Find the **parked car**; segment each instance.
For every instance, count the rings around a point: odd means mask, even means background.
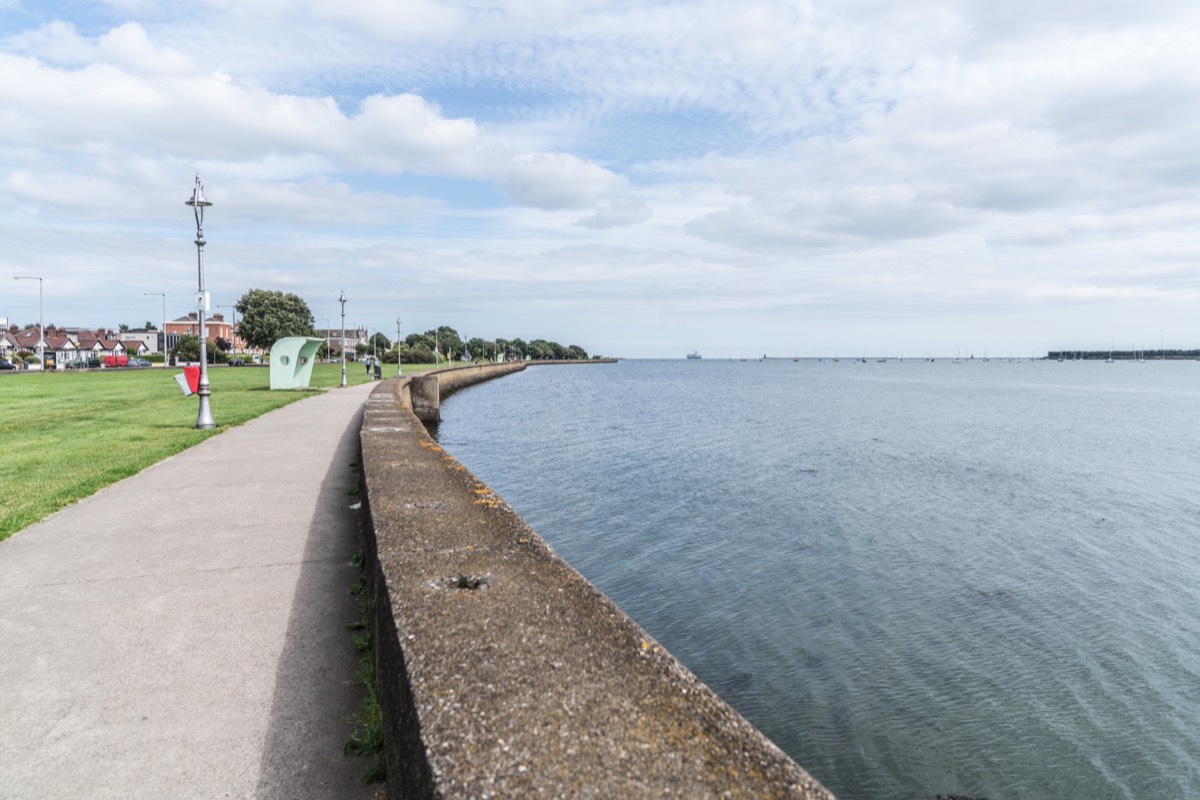
[[[0,370],[15,370],[17,369],[16,365],[9,361],[4,360],[0,360]]]
[[[85,357],[81,356],[66,364],[66,369],[96,369],[100,367],[100,359],[96,356],[91,356]]]
[[[240,358],[233,358],[228,361],[230,366],[245,366],[245,361]]]
[[[130,368],[146,368],[151,366],[151,364],[147,359],[141,358],[129,358],[126,366]]]

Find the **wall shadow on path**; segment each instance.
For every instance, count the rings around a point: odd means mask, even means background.
[[[339,438],[329,469],[320,484],[316,508],[309,530],[278,667],[267,732],[263,746],[256,797],[265,800],[302,800],[306,798],[369,798],[377,796],[378,788],[365,785],[359,777],[368,760],[344,755],[344,747],[354,727],[349,721],[365,695],[361,686],[353,681],[359,657],[346,626],[361,616],[349,591],[360,571],[349,563],[361,546],[358,527],[357,495],[360,452],[359,434],[364,411],[361,407]]]

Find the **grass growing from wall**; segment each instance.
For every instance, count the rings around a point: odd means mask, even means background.
[[[209,373],[212,395],[210,403],[217,428],[203,432],[195,429],[199,398],[183,396],[173,377],[179,369],[106,370],[89,372],[0,373],[0,541],[74,502],[227,429],[313,394],[299,391],[269,392],[269,370],[262,367],[213,367]],[[310,383],[316,390],[340,385],[341,364],[317,364]],[[347,364],[347,383],[359,384],[369,381],[362,364]],[[384,365],[383,376],[395,376],[395,365]],[[411,372],[425,368],[413,365]]]
[[[379,702],[373,648],[372,632],[370,628],[370,605],[367,574],[364,559],[364,552],[361,548],[349,564],[358,570],[357,579],[349,593],[355,597],[359,618],[348,624],[346,629],[353,632],[353,646],[359,654],[359,662],[354,681],[362,685],[364,692],[359,707],[351,718],[354,729],[344,748],[345,754],[369,759],[361,774],[362,781],[369,784],[387,781],[384,745],[384,722],[382,708]]]

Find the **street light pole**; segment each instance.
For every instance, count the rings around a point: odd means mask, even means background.
[[[44,317],[43,294],[44,281],[42,277],[30,276],[14,276],[14,280],[37,280],[39,283],[39,330],[38,350],[39,370],[45,372],[44,348],[45,346],[44,331]]]
[[[164,371],[167,367],[167,337],[166,326],[165,293],[161,292],[144,292],[144,296],[160,296],[162,299],[162,327],[161,331],[162,339],[162,345],[163,365]]]
[[[210,407],[210,399],[211,391],[208,378],[205,318],[209,305],[204,285],[203,248],[205,244],[202,228],[204,209],[213,204],[205,198],[199,176],[197,173],[193,194],[185,203],[193,208],[197,227],[197,236],[196,241],[198,256],[198,292],[195,304],[199,321],[200,369],[199,394],[199,410],[196,425],[196,429],[210,429],[215,427]]]
[[[401,375],[402,371],[401,362],[401,350],[400,346],[401,326],[401,321],[398,316],[396,320],[397,330],[397,338],[396,342],[397,354],[397,378]]]
[[[340,387],[345,388],[347,385],[345,355],[345,304],[347,300],[343,290],[340,294],[339,299],[341,306],[341,381]]]

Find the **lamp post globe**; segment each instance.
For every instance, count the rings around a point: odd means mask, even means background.
[[[210,429],[216,427],[211,413],[210,400],[211,392],[208,377],[205,319],[208,309],[207,295],[205,291],[203,253],[205,242],[202,229],[204,212],[212,203],[205,198],[199,175],[196,174],[193,195],[184,203],[193,208],[197,228],[196,243],[198,256],[198,291],[195,304],[199,323],[200,369],[200,378],[198,390],[199,407],[196,429]]]

